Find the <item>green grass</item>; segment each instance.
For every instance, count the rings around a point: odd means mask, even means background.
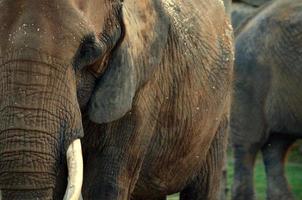
[[[300,153],[298,149],[302,144],[301,140],[293,146],[288,156],[288,161],[286,165],[286,172],[288,179],[289,183],[294,194],[296,199],[302,199],[302,156],[301,151]],[[266,194],[266,183],[264,167],[263,165],[261,156],[259,155],[257,160],[254,174],[255,174],[254,178],[256,194],[256,199],[259,200],[265,200]],[[234,172],[233,169],[233,160],[231,152],[230,152],[228,156],[228,187],[230,190],[231,186]],[[177,200],[179,199],[178,194],[175,194],[168,197],[168,200]],[[230,199],[230,191],[228,194],[228,199]]]
[[[297,199],[302,199],[302,164],[292,163],[287,163],[286,170],[286,171],[288,178],[289,183],[296,198]],[[266,196],[265,191],[266,193],[266,183],[265,176],[264,167],[261,160],[258,160],[256,164],[254,180],[255,184],[256,194],[256,199],[259,200],[264,200]],[[233,173],[233,163],[229,161],[228,166],[228,187],[230,190],[232,181]],[[230,194],[228,194],[229,199],[230,198]]]
[[[172,195],[168,196],[168,200],[179,200],[179,195],[177,194]]]

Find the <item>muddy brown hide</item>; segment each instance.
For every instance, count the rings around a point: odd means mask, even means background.
[[[67,175],[66,166],[66,151],[74,140],[83,136],[82,119],[84,123],[84,133],[83,146],[85,163],[83,193],[85,199],[131,199],[162,198],[166,195],[180,191],[183,199],[217,198],[226,144],[226,132],[228,120],[233,57],[232,30],[221,0],[212,0],[208,2],[192,1],[174,1],[144,0],[140,1],[98,0],[85,1],[81,0],[21,0],[19,1],[0,1],[0,89],[0,188],[3,200],[36,199],[62,199],[66,188]],[[71,191],[79,186],[71,183]],[[79,195],[70,199],[77,199]]]
[[[1,123],[0,152],[1,156],[0,163],[0,185],[3,195],[3,199],[12,198],[18,198],[18,194],[26,199],[37,197],[52,196],[56,179],[56,175],[65,162],[65,152],[70,143],[76,138],[82,136],[82,129],[80,119],[80,112],[76,102],[76,94],[74,88],[70,87],[70,82],[74,82],[72,74],[67,68],[47,56],[28,49],[11,51],[0,61],[1,69],[1,78],[2,82],[1,86]],[[36,189],[37,194],[31,194],[30,190]],[[24,189],[28,190],[28,194],[23,191]]]
[[[232,29],[228,21],[222,1],[215,0],[207,2],[195,1],[173,1],[143,0],[138,2],[124,1],[122,9],[124,29],[124,38],[112,54],[112,58],[108,63],[108,69],[99,81],[94,94],[86,118],[90,118],[93,122],[87,120],[84,126],[85,134],[83,145],[85,152],[85,173],[83,189],[83,197],[87,199],[106,199],[110,200],[135,199],[163,199],[166,195],[176,192],[181,192],[182,198],[193,200],[202,198],[209,199],[216,199],[219,195],[220,181],[226,143],[226,130],[228,118],[229,100],[233,58],[232,53]],[[118,90],[112,91],[114,85],[119,85]]]
[[[300,103],[302,99],[301,85],[300,81],[302,77],[301,55],[302,45],[302,1],[278,0],[267,4],[262,10],[240,27],[236,35],[236,53],[234,76],[234,91],[231,110],[231,138],[234,149],[235,163],[235,169],[233,191],[232,198],[237,200],[246,199],[250,200],[255,199],[255,195],[253,181],[253,171],[257,153],[261,151],[265,168],[267,183],[267,199],[271,200],[276,199],[289,200],[294,199],[287,181],[284,166],[287,153],[291,145],[298,139],[302,138],[302,108]]]
[[[84,107],[90,98],[95,82],[95,76],[84,67],[93,63],[101,54],[103,47],[95,36],[93,23],[87,25],[88,17],[84,18],[80,11],[79,1],[46,1],[38,2],[30,0],[28,1],[0,1],[0,74],[1,78],[0,89],[0,189],[2,196],[2,200],[13,199],[62,199],[66,188],[67,177],[66,164],[67,150],[74,140],[83,136],[83,132],[80,106]],[[73,167],[78,164],[71,159]],[[95,67],[92,71],[99,71]]]

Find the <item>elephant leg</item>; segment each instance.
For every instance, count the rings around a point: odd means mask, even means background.
[[[227,197],[229,190],[227,186],[227,163],[228,165],[227,160],[227,150],[225,153],[225,158],[224,165],[222,170],[222,174],[220,186],[221,186],[220,189],[220,198],[218,199],[222,200],[226,200],[227,198]]]
[[[180,200],[217,200],[220,198],[221,186],[221,181],[225,159],[225,155],[227,140],[227,120],[224,120],[220,125],[213,141],[210,148],[204,164],[199,173],[193,180],[180,194]]]
[[[90,153],[87,157],[86,166],[84,170],[84,174],[85,174],[84,178],[83,187],[83,198],[86,199],[96,200],[99,199],[109,200],[122,199],[128,199],[127,188],[123,185],[118,184],[119,166],[121,165],[118,158],[112,153],[116,151],[116,154],[120,154],[119,150],[113,148],[107,147],[101,152],[96,152]]]
[[[260,148],[261,147],[257,148],[257,146],[251,145],[242,146],[240,145],[235,145],[234,148],[234,156],[235,160],[234,173],[234,182],[232,188],[232,199],[235,200],[250,200],[255,199],[254,195],[253,174],[254,166],[257,153]]]
[[[143,127],[149,127],[144,123],[136,124],[135,111],[126,115],[116,123],[111,125],[110,129],[106,130],[103,134],[104,137],[100,146],[91,151],[87,151],[85,162],[83,188],[83,199],[98,200],[102,199],[107,200],[130,200],[141,170],[142,163],[152,135],[152,133],[147,130],[151,130]]]
[[[284,165],[287,152],[289,148],[296,140],[292,138],[288,138],[288,136],[282,136],[272,135],[268,141],[262,149],[263,159],[265,167],[267,179],[267,200],[274,200],[276,199],[281,200],[289,200],[294,199],[288,185],[287,179],[285,175]]]

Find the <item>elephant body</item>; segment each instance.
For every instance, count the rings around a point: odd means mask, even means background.
[[[302,138],[302,107],[300,103],[302,99],[301,85],[300,80],[302,76],[301,56],[302,44],[301,33],[302,35],[302,1],[279,0],[268,5],[260,12],[237,30],[239,30],[236,34],[236,55],[234,79],[235,89],[232,102],[231,115],[231,139],[234,147],[235,163],[235,172],[233,190],[233,199],[254,199],[253,180],[253,169],[257,152],[261,150],[266,170],[267,182],[267,198],[271,200],[276,199],[288,200],[293,198],[288,185],[284,172],[284,163],[288,149],[297,139]]]
[[[88,121],[84,126],[85,134],[83,147],[85,151],[86,163],[83,193],[84,199],[164,199],[166,195],[181,191],[181,199],[218,199],[220,174],[223,163],[226,144],[226,132],[228,118],[229,88],[231,82],[232,44],[232,32],[224,14],[216,15],[224,12],[218,1],[203,2],[199,1],[172,1],[162,2],[158,1],[160,8],[155,8],[156,3],[150,5],[158,16],[164,16],[168,21],[154,20],[158,23],[163,23],[168,29],[166,33],[162,29],[157,33],[166,38],[162,50],[153,45],[154,50],[164,52],[159,59],[152,76],[145,85],[136,92],[131,110],[123,117],[114,122],[101,125],[95,125]],[[126,10],[136,15],[137,8],[128,6]],[[98,148],[89,149],[92,142]],[[142,1],[138,7],[142,6],[148,1]],[[207,14],[202,10],[208,10]],[[210,19],[211,23],[206,22]]]
[[[88,0],[21,0],[19,1],[0,1],[0,73],[1,77],[0,92],[0,199],[5,200],[58,199],[73,200],[79,199],[82,191],[84,199],[120,200],[133,199],[162,199],[169,194],[181,191],[181,199],[197,200],[202,198],[209,199],[217,199],[219,194],[221,170],[225,153],[233,66],[233,36],[232,29],[221,0],[210,0],[206,2],[199,0],[186,1],[170,0]]]

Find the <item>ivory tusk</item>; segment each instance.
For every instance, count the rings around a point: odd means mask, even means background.
[[[66,192],[64,198],[64,200],[79,200],[81,197],[81,191],[83,179],[83,162],[81,144],[80,139],[76,139],[78,140],[73,141],[68,148],[67,153],[68,176],[68,184]]]

